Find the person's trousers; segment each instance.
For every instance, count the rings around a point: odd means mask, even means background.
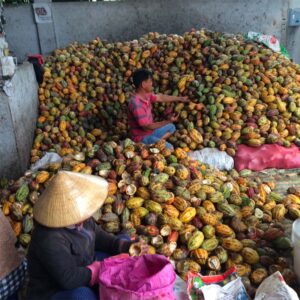
[[[174,124],[171,123],[164,126],[153,131],[154,132],[150,135],[146,136],[142,139],[142,143],[147,144],[154,144],[160,140],[166,133],[170,133],[173,134],[176,130],[176,128]],[[166,143],[167,148],[172,149],[173,149],[173,145],[167,142]]]
[[[93,289],[85,286],[81,287],[79,287],[71,290],[67,290],[61,291],[57,293],[53,296],[52,295],[51,300],[98,300],[99,298],[98,296],[99,292],[97,289]]]
[[[70,290],[64,290],[57,293],[53,296],[52,295],[51,300],[99,300],[99,291],[98,286],[97,284],[96,288],[92,288],[85,286],[80,287]],[[111,256],[110,254],[102,252],[97,251],[96,250],[95,255],[97,261],[101,261]],[[121,239],[130,240],[130,236],[124,234],[123,235],[119,235],[117,236]]]

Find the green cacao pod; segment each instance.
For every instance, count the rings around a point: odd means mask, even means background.
[[[230,204],[224,203],[221,203],[217,204],[217,207],[220,212],[224,213],[225,217],[226,216],[232,217],[236,215],[236,212]]]
[[[217,255],[219,259],[221,264],[225,263],[228,259],[228,255],[227,251],[223,248],[224,247],[218,246],[214,251],[216,255]]]
[[[145,208],[149,210],[149,211],[154,213],[159,214],[162,212],[162,208],[161,204],[157,203],[156,201],[148,200],[146,201],[145,202]]]
[[[32,231],[33,227],[33,218],[31,217],[32,216],[26,215],[23,220],[22,223],[23,232],[26,233],[30,233]]]
[[[188,246],[187,244],[189,251],[194,250],[200,247],[204,240],[204,236],[202,232],[197,230],[198,231],[195,231],[189,239],[188,242]]]
[[[17,190],[16,195],[16,200],[19,202],[24,202],[29,194],[29,189],[28,184],[24,184]]]
[[[212,239],[207,239],[202,243],[201,248],[206,250],[210,252],[211,251],[215,250],[218,246],[219,245],[219,241],[215,238],[210,238]]]
[[[20,242],[22,246],[27,247],[29,244],[31,240],[31,235],[27,233],[24,233],[22,234],[18,237],[19,241]]]
[[[215,228],[211,225],[205,225],[202,229],[202,231],[204,235],[205,239],[207,239],[214,238],[215,236]]]

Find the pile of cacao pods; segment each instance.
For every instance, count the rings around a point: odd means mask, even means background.
[[[128,137],[127,118],[127,103],[133,91],[131,76],[134,70],[143,67],[153,70],[154,92],[175,95],[186,96],[191,100],[189,104],[176,103],[171,105],[155,104],[154,113],[157,120],[165,118],[166,112],[177,111],[180,115],[176,132],[170,139],[171,143],[188,151],[205,147],[218,147],[234,157],[238,143],[244,143],[255,147],[265,143],[278,143],[288,147],[293,142],[299,144],[300,132],[300,68],[282,55],[240,36],[200,30],[188,32],[181,36],[150,33],[135,41],[110,43],[98,38],[87,44],[74,43],[63,49],[58,49],[46,59],[44,80],[39,89],[40,108],[35,140],[32,152],[32,163],[38,160],[44,151],[55,151],[62,155],[76,151],[87,153],[94,152],[94,147],[110,140],[117,142]]]
[[[249,292],[252,296],[256,287],[271,273],[280,270],[290,286],[296,282],[294,272],[290,269],[291,243],[285,232],[284,222],[300,217],[300,189],[289,188],[287,195],[283,196],[272,191],[275,187],[275,182],[261,182],[258,178],[249,180],[250,170],[223,172],[197,161],[191,160],[183,149],[179,148],[172,150],[166,148],[164,140],[152,146],[137,144],[126,138],[123,147],[112,141],[105,143],[90,157],[82,152],[64,155],[62,163],[53,163],[41,170],[34,172],[29,171],[17,181],[1,181],[0,201],[3,212],[9,219],[22,245],[26,247],[30,241],[30,234],[33,227],[32,208],[38,197],[54,174],[60,169],[101,176],[109,181],[109,194],[97,217],[97,222],[108,232],[115,234],[123,232],[143,240],[150,245],[149,252],[162,254],[170,258],[178,273],[184,278],[188,271],[200,272],[204,274],[218,274],[235,265]],[[140,248],[132,247],[129,254],[138,255]]]

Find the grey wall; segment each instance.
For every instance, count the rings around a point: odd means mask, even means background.
[[[10,178],[19,178],[29,166],[30,156],[30,152],[34,135],[34,131],[36,126],[36,119],[38,107],[38,97],[37,92],[38,88],[34,72],[32,65],[28,63],[24,63],[23,65],[19,66],[11,81],[11,87],[7,94],[3,92],[0,92],[0,177],[4,176]]]
[[[281,21],[283,13],[281,8],[286,8],[286,0],[256,0],[252,1],[236,0],[225,0],[221,1],[217,0],[171,0],[167,1],[163,0],[125,0],[114,2],[94,2],[86,3],[82,2],[72,3],[72,13],[66,13],[71,3],[52,3],[53,11],[54,23],[57,30],[58,43],[63,46],[72,41],[86,41],[90,40],[96,36],[111,40],[124,40],[136,38],[150,31],[157,31],[163,33],[176,33],[180,34],[191,29],[193,27],[199,28],[204,27],[212,30],[232,32],[246,32],[250,30],[276,34],[276,36],[281,36]]]
[[[296,62],[300,64],[300,28],[298,27],[288,27],[287,30],[287,44],[286,42],[287,49],[291,55],[291,57],[295,59]],[[300,0],[290,0],[290,8],[300,8]]]
[[[300,0],[254,0],[250,1],[240,0],[151,0],[125,0],[113,2],[73,2],[52,3],[53,24],[38,25],[40,35],[38,41],[37,30],[34,24],[34,19],[30,5],[15,7],[6,7],[5,12],[7,19],[6,29],[8,43],[22,61],[27,53],[40,51],[46,53],[56,48],[65,46],[72,41],[87,42],[98,36],[111,41],[135,39],[150,31],[157,31],[161,33],[182,33],[189,30],[193,27],[198,28],[204,27],[211,30],[235,33],[239,32],[256,31],[268,34],[274,34],[287,46],[296,60],[300,63],[300,51],[296,42],[300,33],[299,28],[287,31],[286,26],[287,11],[290,5],[300,8]]]
[[[29,54],[34,54],[40,52],[38,39],[37,30],[34,20],[33,10],[31,5],[22,5],[18,6],[5,6],[5,15],[7,23],[5,30],[10,50],[13,51],[14,55],[18,57],[19,61],[23,61],[27,56]]]

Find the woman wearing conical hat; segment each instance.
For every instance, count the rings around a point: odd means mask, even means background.
[[[25,259],[24,254],[16,249],[15,245],[16,241],[16,237],[14,232],[8,220],[0,209],[0,299],[4,300],[9,299],[17,292],[25,278],[27,266],[27,262]]]
[[[34,207],[33,215],[36,222],[28,252],[29,275],[28,300],[41,300],[45,299],[56,300],[81,300],[98,299],[95,287],[99,271],[99,262],[95,260],[96,250],[114,255],[127,252],[132,242],[124,240],[103,231],[94,221],[91,217],[102,205],[107,197],[108,189],[108,183],[100,177],[72,172],[61,171],[51,180]]]

